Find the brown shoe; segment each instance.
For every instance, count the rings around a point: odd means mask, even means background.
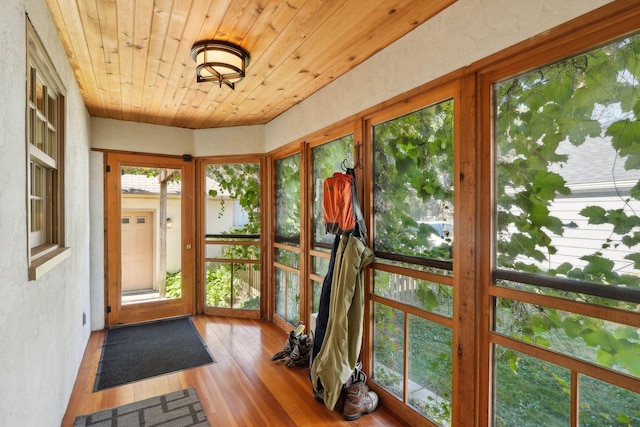
[[[288,335],[287,340],[282,351],[276,353],[272,356],[271,361],[276,361],[284,359],[290,355],[294,347],[295,343],[296,335],[296,331],[290,331]]]
[[[361,373],[360,378],[346,389],[346,396],[343,414],[344,419],[349,421],[359,419],[363,413],[372,413],[378,406],[378,397],[376,393],[370,390],[366,384],[366,375]]]
[[[361,361],[358,361],[353,371],[342,388],[338,399],[334,408],[342,412],[344,409],[347,392],[346,391],[353,383],[361,379],[366,381],[366,375],[362,371],[362,365]]]

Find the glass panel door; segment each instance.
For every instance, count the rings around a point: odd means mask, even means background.
[[[195,267],[195,252],[192,248],[194,237],[194,194],[193,165],[179,158],[168,158],[128,154],[108,153],[105,177],[107,200],[107,311],[107,325],[138,322],[193,313],[195,297],[193,282]]]
[[[210,314],[231,315],[258,318],[260,314],[262,289],[261,248],[261,222],[260,207],[261,165],[258,161],[244,163],[204,163],[200,173],[203,183],[202,203],[204,216],[203,262],[201,274],[204,294],[204,312]]]

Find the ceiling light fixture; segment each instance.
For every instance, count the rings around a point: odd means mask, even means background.
[[[245,77],[245,70],[249,63],[249,54],[243,49],[233,44],[222,41],[212,41],[201,41],[194,44],[191,50],[191,55],[197,66],[196,70],[197,82],[217,82],[221,88],[223,83],[233,89],[235,89],[235,84]]]

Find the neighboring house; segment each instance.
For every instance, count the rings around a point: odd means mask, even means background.
[[[157,290],[159,281],[168,273],[174,273],[180,270],[181,260],[181,231],[182,217],[180,200],[181,194],[181,184],[179,180],[173,180],[167,183],[166,220],[166,237],[165,272],[159,271],[162,255],[159,251],[162,232],[160,188],[158,176],[123,174],[121,178],[122,240],[122,257],[123,291],[129,291],[150,289]],[[208,177],[205,191],[215,188],[218,193],[215,198],[206,194],[206,221],[208,234],[220,234],[246,223],[246,213],[236,201],[229,199],[229,195],[218,188],[214,181]],[[221,249],[216,247],[209,249],[209,257],[215,257]]]
[[[615,270],[620,273],[630,272],[633,262],[623,258],[627,255],[637,253],[639,247],[629,248],[621,243],[621,236],[615,233],[611,224],[589,224],[588,219],[579,212],[589,206],[601,206],[607,210],[621,209],[628,215],[637,215],[640,210],[640,201],[629,198],[630,189],[640,181],[640,170],[626,170],[624,166],[626,158],[620,158],[612,147],[610,138],[602,138],[586,138],[585,143],[577,147],[564,140],[560,145],[557,154],[565,154],[569,156],[566,163],[552,165],[550,170],[559,174],[565,179],[566,185],[571,191],[570,195],[557,195],[550,207],[550,215],[559,218],[564,227],[564,233],[560,236],[549,231],[553,246],[557,249],[557,254],[548,254],[548,262],[539,266],[544,269],[557,267],[566,261],[576,267],[584,267],[588,262],[579,258],[599,252],[606,258],[613,260],[616,264]],[[607,168],[593,168],[593,164],[608,165]],[[606,174],[597,171],[608,170]],[[606,242],[607,247],[601,247]]]

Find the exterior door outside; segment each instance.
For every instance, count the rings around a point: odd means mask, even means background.
[[[106,326],[133,323],[195,313],[195,233],[194,167],[192,163],[183,159],[119,153],[106,153],[105,177],[107,201],[106,213],[107,233],[106,243],[107,269]]]

